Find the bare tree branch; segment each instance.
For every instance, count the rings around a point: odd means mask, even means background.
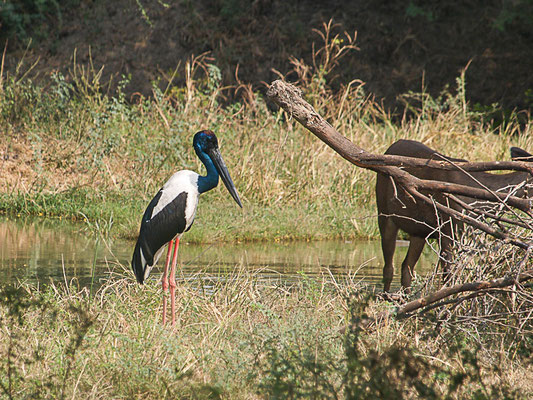
[[[430,197],[410,188],[406,188],[407,191],[425,202],[431,203],[440,211],[458,220],[483,231],[496,238],[524,249],[528,249],[531,245],[519,240],[503,231],[498,230],[489,225],[449,207],[443,205],[435,201],[432,202]],[[512,225],[516,223],[511,220]]]
[[[510,169],[529,172],[533,176],[533,167],[524,161],[472,163],[466,162],[452,162],[448,160],[431,160],[391,155],[378,155],[372,154],[357,146],[338,132],[314,110],[312,106],[303,99],[301,91],[297,88],[280,80],[276,80],[271,85],[266,95],[287,112],[289,116],[294,118],[344,158],[357,166],[388,175],[408,193],[413,197],[433,206],[435,204],[431,197],[422,193],[440,193],[465,196],[476,199],[497,202],[503,202],[532,216],[530,199],[524,199],[504,193],[495,192],[485,188],[479,188],[448,182],[419,179],[401,168],[406,167],[418,167],[465,171],[480,171]],[[435,203],[440,212],[471,225],[493,236],[523,248],[528,248],[529,244],[509,236],[506,232],[500,231],[487,224],[468,216],[440,203]]]
[[[296,87],[281,80],[275,80],[267,91],[267,96],[287,112],[289,116],[295,119],[343,157],[352,163],[360,167],[371,169],[382,166],[411,167],[428,167],[445,170],[457,170],[459,166],[469,172],[483,171],[512,170],[528,172],[533,176],[533,167],[530,163],[523,161],[465,162],[458,162],[453,165],[447,160],[425,159],[391,155],[373,154],[368,152],[354,144],[338,132],[314,110],[312,106],[303,99],[301,90]]]
[[[465,202],[451,194],[446,195],[452,200],[458,204],[463,208],[476,214],[490,218],[496,221],[502,222],[518,226],[527,229],[531,229],[532,227],[523,221],[506,218],[490,212],[484,211]]]
[[[465,283],[443,288],[425,297],[414,300],[397,308],[396,313],[396,317],[404,317],[419,309],[430,305],[445,298],[458,293],[467,292],[486,291],[489,289],[493,289],[507,287],[533,279],[533,269],[530,269],[517,275],[513,275],[489,281],[480,281]]]
[[[518,270],[501,278],[464,283],[446,287],[397,308],[394,314],[398,317],[405,317],[420,309],[427,310],[451,304],[457,305],[463,301],[483,296],[489,293],[533,279],[533,270],[528,269],[523,272],[525,264],[530,265],[530,257],[533,247],[529,239],[523,240],[498,223],[503,223],[529,229],[531,224],[525,222],[513,209],[521,210],[532,218],[531,199],[525,199],[514,196],[519,187],[514,192],[504,193],[496,192],[468,173],[474,172],[501,170],[524,171],[533,176],[533,165],[524,161],[471,163],[448,159],[437,153],[430,159],[425,159],[391,155],[378,155],[372,154],[357,146],[338,132],[313,109],[302,97],[300,90],[280,80],[276,80],[269,89],[266,95],[288,113],[289,117],[294,118],[340,155],[354,165],[387,175],[391,178],[395,192],[399,186],[416,202],[422,202],[436,208],[438,212],[465,223],[503,241],[527,250]],[[412,170],[418,168],[429,168],[452,171],[458,171],[470,177],[470,181],[475,183],[475,187],[438,180],[421,179],[408,172],[405,168]],[[463,197],[487,201],[493,208],[492,212],[482,209],[473,204],[463,200]],[[479,219],[473,218],[475,214],[492,219],[500,229]],[[372,325],[377,321],[390,315],[390,312],[384,312],[364,325]],[[498,209],[513,211],[515,219],[502,217]],[[442,195],[452,201],[444,203],[434,200],[436,195]],[[449,203],[455,203],[462,212],[452,208]],[[460,293],[467,293],[455,298],[449,297]]]

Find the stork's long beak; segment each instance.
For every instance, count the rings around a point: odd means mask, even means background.
[[[242,204],[234,184],[232,180],[228,170],[223,160],[218,147],[209,151],[209,155],[213,162],[218,172],[221,177],[224,184],[231,195],[238,205],[242,208]]]

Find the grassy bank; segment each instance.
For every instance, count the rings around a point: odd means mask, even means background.
[[[47,87],[37,86],[20,74],[3,76],[0,85],[0,144],[2,173],[0,177],[0,211],[16,214],[48,215],[87,220],[108,228],[112,235],[135,238],[144,208],[163,182],[176,170],[187,169],[203,172],[203,167],[195,155],[191,145],[193,133],[205,128],[213,129],[219,137],[222,152],[244,203],[244,210],[237,209],[222,185],[202,197],[196,222],[185,240],[200,242],[216,241],[376,237],[374,174],[349,164],[283,113],[270,110],[264,98],[245,85],[235,88],[221,88],[218,68],[201,57],[174,72],[187,77],[185,87],[169,86],[165,92],[155,89],[152,99],[136,96],[126,99],[120,90],[116,97],[107,96],[97,71],[89,71],[74,65],[69,80],[54,74]],[[381,153],[394,141],[403,138],[419,140],[449,155],[476,160],[509,159],[508,152],[511,144],[533,150],[533,129],[531,123],[519,126],[511,117],[509,123],[495,128],[483,122],[483,114],[471,111],[464,97],[465,81],[460,77],[456,90],[435,100],[424,94],[410,94],[404,98],[411,103],[409,118],[388,115],[365,93],[363,84],[352,84],[334,93],[327,86],[326,71],[332,71],[335,60],[323,59],[316,68],[295,63],[295,72],[308,100],[341,132],[358,145],[372,152]],[[242,102],[220,103],[229,92],[242,94]],[[124,78],[121,88],[129,84]],[[21,62],[20,71],[27,67]]]
[[[298,283],[287,285],[275,279],[265,280],[252,272],[237,269],[224,280],[213,280],[205,272],[178,284],[178,319],[175,329],[160,324],[161,296],[158,285],[138,286],[130,276],[114,275],[92,296],[73,287],[3,288],[0,294],[0,389],[2,398],[113,398],[174,399],[327,398],[331,399],[456,398],[469,399],[526,398],[533,393],[531,369],[528,365],[528,337],[516,336],[508,327],[487,329],[474,321],[454,330],[453,323],[435,324],[432,313],[425,318],[399,322],[388,318],[369,330],[362,329],[362,322],[389,307],[383,302],[368,302],[368,295],[351,279],[333,280],[328,276],[301,279]],[[345,334],[338,330],[350,322],[354,325]],[[197,285],[204,281],[206,291]]]

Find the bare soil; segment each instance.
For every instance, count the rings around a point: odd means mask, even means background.
[[[312,63],[312,42],[320,47],[320,37],[311,30],[332,18],[338,25],[336,31],[357,32],[359,50],[346,57],[336,70],[337,77],[329,77],[337,87],[354,79],[366,81],[366,89],[391,109],[401,105],[398,96],[409,91],[421,91],[423,87],[436,96],[448,85],[455,88],[455,79],[467,65],[467,95],[472,104],[488,105],[497,102],[505,109],[531,109],[533,101],[533,4],[527,1],[511,2],[474,0],[445,2],[397,1],[390,2],[377,0],[345,2],[338,0],[324,2],[313,0],[285,1],[281,0],[157,1],[116,0],[112,1],[85,1],[63,14],[60,20],[51,18],[45,30],[48,38],[33,43],[27,60],[41,59],[33,72],[46,77],[54,69],[68,74],[76,51],[76,62],[93,66],[97,70],[104,66],[103,76],[116,84],[122,75],[132,75],[127,93],[151,94],[152,81],[169,76],[175,68],[193,55],[209,52],[221,70],[224,84],[235,84],[237,66],[239,80],[261,90],[277,76],[273,69],[286,73],[290,71],[289,55]],[[23,52],[23,46],[10,44],[7,65],[12,71]]]

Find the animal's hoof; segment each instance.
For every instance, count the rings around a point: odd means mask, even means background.
[[[383,293],[378,294],[378,298],[382,299],[382,300],[391,302],[396,303],[401,303],[405,301],[406,297],[405,293],[401,292],[399,293],[381,292]]]

